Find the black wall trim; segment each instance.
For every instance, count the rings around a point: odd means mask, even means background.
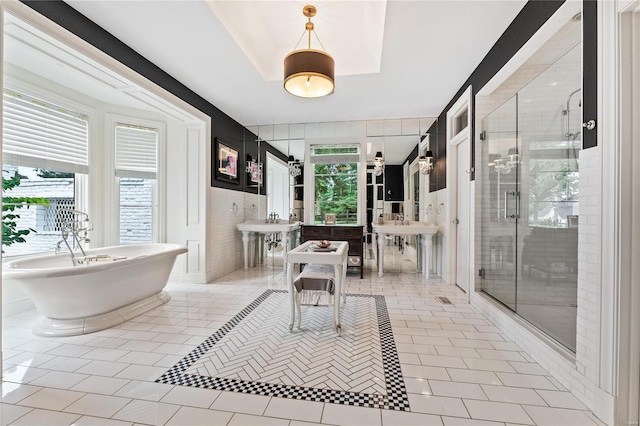
[[[211,117],[211,144],[217,136],[239,151],[239,158],[246,159],[245,144],[249,132],[240,124],[209,102],[151,62],[114,36],[67,4],[59,0],[20,0],[24,4],[72,33],[184,101]],[[246,173],[240,173],[241,177],[240,185],[212,180],[212,186],[224,188],[238,191],[255,192],[255,187],[249,187]],[[276,155],[277,150],[268,145],[268,149]],[[255,135],[251,135],[251,141],[256,141]]]
[[[582,14],[583,32],[583,91],[582,95],[583,101],[583,121],[586,122],[592,119],[597,121],[598,112],[597,103],[598,99],[597,94],[598,73],[597,72],[598,65],[597,14],[597,0],[583,0],[583,10]],[[598,143],[597,138],[597,125],[595,129],[589,130],[583,127],[582,132],[583,149],[596,147]]]
[[[562,5],[565,0],[530,0],[524,7],[487,54],[440,114],[434,129],[437,133],[437,148],[433,149],[436,163],[431,179],[430,192],[446,188],[446,153],[447,149],[446,132],[446,115],[448,111],[470,85],[472,86],[472,105],[475,113],[475,96],[486,84],[518,51]],[[472,123],[471,144],[471,157],[469,168],[475,167],[475,130]],[[475,179],[475,173],[470,173],[470,180]]]

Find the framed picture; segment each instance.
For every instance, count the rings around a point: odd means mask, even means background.
[[[239,184],[238,171],[238,151],[230,147],[216,137],[215,160],[215,179]]]
[[[336,221],[336,217],[335,214],[332,214],[329,213],[325,214],[325,225],[335,225]]]
[[[578,226],[578,215],[567,215],[567,223],[569,228],[577,228]]]

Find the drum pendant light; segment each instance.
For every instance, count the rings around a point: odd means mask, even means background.
[[[284,87],[286,91],[296,96],[306,98],[313,98],[322,97],[333,93],[335,86],[334,76],[335,74],[335,66],[334,59],[326,51],[311,49],[311,31],[315,34],[314,25],[311,21],[311,18],[316,15],[316,8],[312,5],[306,5],[303,9],[303,14],[309,19],[305,26],[305,32],[308,33],[308,48],[295,50],[288,54],[284,60]],[[318,38],[320,45],[324,48]]]

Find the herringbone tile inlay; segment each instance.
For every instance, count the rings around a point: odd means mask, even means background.
[[[383,296],[349,295],[347,303],[342,305],[341,316],[342,332],[340,337],[331,328],[331,307],[303,306],[301,330],[288,331],[289,303],[287,292],[279,290],[268,290],[249,306],[160,378],[158,382],[204,387],[273,396],[393,409],[408,410],[408,402]]]

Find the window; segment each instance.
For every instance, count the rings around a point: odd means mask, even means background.
[[[154,242],[154,218],[156,214],[155,203],[157,159],[158,129],[119,123],[117,123],[115,129],[116,167],[116,176],[119,182],[119,214],[120,220],[119,229],[120,243],[125,244]]]
[[[579,172],[578,167],[578,158],[530,158],[529,163],[529,218],[528,222],[530,226],[559,227],[569,227],[568,217],[578,215]]]
[[[328,146],[312,146],[311,161],[314,167],[315,196],[314,205],[314,223],[324,223],[325,214],[335,214],[337,224],[358,224],[358,183],[359,145],[330,145]]]
[[[14,211],[20,217],[15,219],[16,230],[30,230],[24,237],[25,241],[3,246],[4,255],[9,256],[52,251],[61,237],[60,226],[68,209],[86,210],[84,205],[78,205],[77,200],[86,198],[78,188],[83,187],[89,170],[88,161],[88,133],[89,127],[87,115],[76,112],[64,106],[9,89],[5,89],[3,95],[3,178],[11,178],[17,175],[19,184],[8,191],[3,191],[4,197],[20,197],[45,199],[49,203],[21,207]]]

